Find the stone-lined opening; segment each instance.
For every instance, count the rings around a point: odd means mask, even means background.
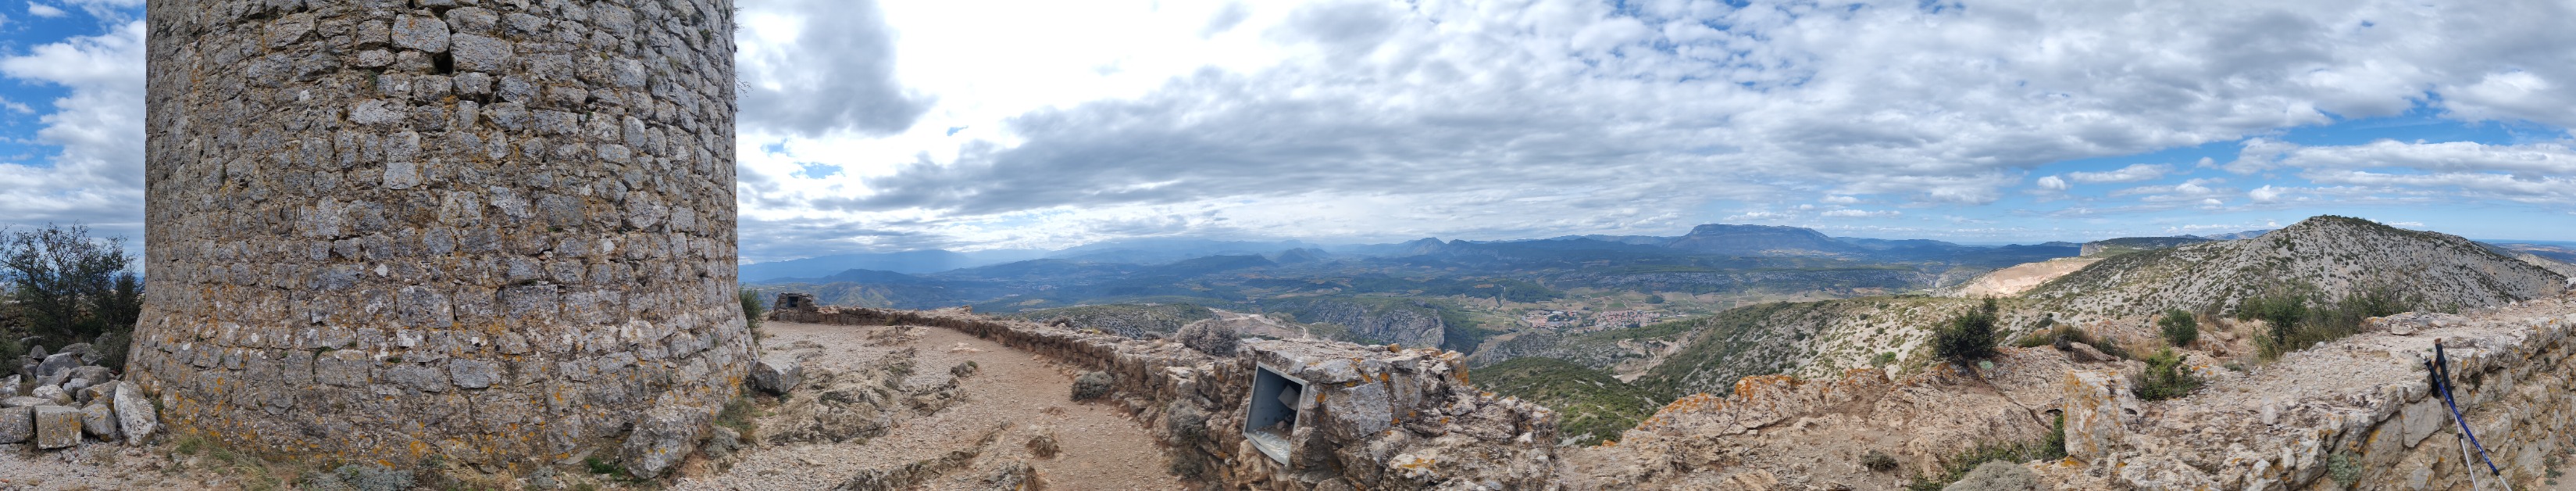
[[[1283,374],[1267,366],[1257,366],[1251,389],[1253,394],[1247,412],[1243,431],[1249,441],[1264,454],[1283,464],[1287,462],[1290,448],[1290,437],[1297,427],[1298,405],[1305,393],[1306,382]]]

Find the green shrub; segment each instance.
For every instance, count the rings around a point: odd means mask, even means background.
[[[738,292],[738,297],[749,329],[756,331],[760,329],[765,310],[758,293],[754,291],[745,289]]]
[[[1952,318],[1936,332],[1933,345],[1936,356],[1946,361],[1965,367],[1974,361],[1990,358],[1994,355],[1997,342],[1995,329],[1997,305],[1995,299],[1987,298],[1980,307]]]
[[[1072,387],[1071,398],[1075,401],[1085,401],[1103,398],[1110,394],[1114,387],[1114,379],[1105,372],[1095,371],[1083,374],[1076,379]]]
[[[1882,367],[1895,362],[1897,358],[1897,354],[1893,352],[1882,352],[1873,356],[1870,363],[1874,367]]]
[[[2366,318],[2391,315],[2417,309],[2423,303],[2420,297],[2407,294],[2386,281],[2357,287],[2328,303],[2314,299],[2311,295],[2286,291],[2306,291],[2301,287],[2289,288],[2245,300],[2235,315],[2240,320],[2260,319],[2266,323],[2267,334],[2258,345],[2260,355],[2266,359],[2276,358],[2282,354],[2359,333]]]
[[[2145,372],[2138,376],[2133,391],[2140,399],[2150,401],[2171,399],[2187,395],[2201,386],[2202,382],[2197,376],[2182,368],[2183,358],[2170,348],[2166,348],[2145,360],[2148,366]]]
[[[758,427],[757,421],[760,411],[754,400],[749,394],[752,389],[745,386],[744,393],[727,402],[716,416],[714,424],[735,430],[745,439],[754,438]]]
[[[2267,357],[2276,357],[2280,353],[2290,350],[2282,348],[2290,346],[2292,334],[2296,332],[2299,323],[2309,317],[2307,294],[2280,289],[2260,296],[2244,299],[2240,305],[2236,314],[2237,320],[2260,320],[2266,323],[2269,346],[2264,350]]]
[[[2169,310],[2157,322],[2163,336],[2172,346],[2181,347],[2190,345],[2196,341],[2199,335],[2198,321],[2190,312],[2178,308]]]

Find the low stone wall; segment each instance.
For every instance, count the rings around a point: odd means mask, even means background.
[[[2273,366],[2282,373],[2173,401],[2142,403],[2131,396],[2124,377],[2105,371],[2070,371],[2065,379],[2068,461],[2038,469],[2066,480],[2069,486],[2106,485],[2159,489],[2346,489],[2470,489],[2471,475],[2488,490],[2501,478],[2517,489],[2535,489],[2545,479],[2548,456],[2565,454],[2576,426],[2576,358],[2571,358],[2569,335],[2576,316],[2561,308],[2539,314],[2437,319],[2413,326],[2378,323],[2379,331],[2297,352]],[[2451,362],[2454,399],[2502,475],[2491,474],[2474,456],[2463,462],[2457,424],[2422,368],[2435,338],[2441,338]]]
[[[1169,446],[1173,472],[1186,478],[1234,489],[1306,490],[1393,489],[1554,489],[1556,413],[1543,407],[1474,390],[1458,353],[1431,349],[1404,349],[1312,340],[1246,341],[1233,357],[1214,357],[1169,341],[1145,341],[1028,322],[997,319],[960,312],[820,307],[774,311],[772,320],[837,325],[915,325],[953,329],[1066,363],[1111,373],[1117,382],[1114,397]],[[1262,454],[1243,434],[1257,366],[1266,366],[1306,382],[1285,464]]]

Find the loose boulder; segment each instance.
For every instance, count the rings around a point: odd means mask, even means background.
[[[79,354],[66,351],[46,356],[38,365],[35,371],[32,375],[39,378],[51,377],[62,371],[74,369],[82,365]]]
[[[120,433],[117,427],[118,421],[110,405],[104,402],[94,402],[81,409],[83,430],[88,434],[103,441],[111,441],[117,438]]]
[[[0,444],[12,444],[24,442],[34,437],[35,429],[31,407],[6,407],[0,409]]]
[[[82,411],[70,407],[46,405],[32,408],[36,429],[34,441],[37,447],[43,449],[65,448],[79,444],[83,430]]]
[[[764,356],[754,364],[750,373],[750,380],[754,388],[772,394],[786,394],[801,382],[803,371],[801,364],[792,357],[781,355]]]
[[[58,385],[43,385],[37,387],[30,392],[31,396],[44,400],[49,404],[58,405],[68,405],[72,402],[71,393],[64,390]]]
[[[139,443],[157,429],[157,416],[155,407],[135,384],[121,384],[115,388],[115,394],[112,399],[113,408],[126,441],[130,444]]]
[[[73,367],[71,380],[83,381],[85,386],[95,386],[115,379],[114,371],[106,367],[92,365]]]

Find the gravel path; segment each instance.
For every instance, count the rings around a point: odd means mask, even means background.
[[[1015,460],[1028,462],[1051,489],[1186,489],[1166,471],[1167,463],[1154,439],[1139,424],[1108,404],[1074,404],[1067,399],[1074,370],[970,335],[939,328],[913,328],[915,340],[868,347],[865,333],[882,328],[769,322],[762,329],[771,335],[763,345],[782,348],[802,340],[822,345],[822,355],[807,362],[811,366],[834,370],[847,370],[908,347],[916,349],[916,363],[905,385],[918,388],[946,382],[951,366],[973,360],[981,371],[961,381],[962,400],[932,415],[898,418],[889,434],[857,444],[803,444],[757,448],[724,473],[679,481],[676,489],[827,489],[866,469],[895,467],[973,446],[980,436],[998,426],[1006,427],[1001,438],[969,465],[924,484],[926,489],[981,489],[984,469]],[[1031,456],[1024,444],[1044,428],[1053,430],[1063,451],[1054,459]]]

